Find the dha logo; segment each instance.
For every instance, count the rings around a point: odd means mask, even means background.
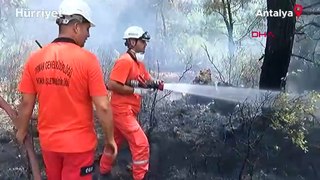
[[[268,37],[275,38],[275,37],[274,33],[270,32],[264,32],[256,31],[252,31],[251,34],[252,39],[253,38]]]
[[[270,11],[265,11],[259,10],[256,14],[257,17],[282,17],[280,18],[293,17],[295,13],[296,17],[300,17],[302,15],[303,9],[302,5],[298,4],[296,4],[293,11],[282,11],[280,8],[278,11],[268,10]]]

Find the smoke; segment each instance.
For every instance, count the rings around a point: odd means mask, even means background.
[[[320,90],[319,82],[318,78],[320,74],[319,67],[319,59],[320,55],[319,52],[320,48],[319,41],[319,37],[320,32],[318,27],[314,26],[307,26],[314,23],[319,24],[320,20],[319,16],[308,15],[299,17],[296,23],[296,27],[303,27],[297,34],[294,38],[294,42],[292,52],[293,56],[291,58],[290,64],[288,69],[287,80],[287,91],[297,93],[302,93],[305,91],[315,90],[318,91]],[[320,2],[317,0],[301,0],[296,2],[304,7],[313,4],[314,5],[306,10],[310,11],[315,11],[320,8],[319,4],[316,5],[315,3]],[[302,33],[304,35],[298,35]]]
[[[97,26],[90,29],[90,36],[85,47],[89,49],[104,46],[108,47],[110,46],[120,50],[123,46],[123,42],[122,37],[123,33],[128,26],[137,25],[142,27],[152,35],[155,33],[155,12],[140,1],[134,0],[130,1],[126,0],[111,1],[101,0],[96,0],[94,1],[87,1],[92,10],[93,21]],[[25,8],[16,10],[17,21],[19,21],[17,31],[21,36],[27,39],[36,39],[45,44],[50,43],[58,34],[58,28],[55,23],[55,19],[53,16],[47,17],[45,13],[32,14],[32,11],[50,12],[54,11],[58,11],[58,7],[62,0],[53,1],[37,0],[27,1],[27,7]],[[21,10],[24,14],[22,15]]]
[[[148,44],[145,56],[147,67],[156,69],[157,64],[160,64],[160,71],[170,71],[183,72],[185,67],[184,63],[190,60],[194,70],[196,71],[201,68],[212,68],[212,64],[208,60],[207,56],[202,45],[206,45],[215,63],[223,69],[226,65],[220,62],[225,60],[228,53],[228,39],[226,26],[221,15],[217,14],[207,16],[202,13],[202,0],[193,1],[189,0],[170,1],[152,0],[119,0],[115,1],[99,0],[90,1],[86,0],[91,8],[92,12],[93,20],[97,27],[90,28],[90,36],[86,42],[85,48],[90,50],[101,49],[101,48],[107,52],[117,52],[122,53],[126,50],[122,39],[123,33],[128,26],[135,25],[143,27],[151,36],[151,40]],[[52,15],[48,18],[46,13],[30,17],[31,11],[44,11],[49,12],[58,11],[58,7],[62,0],[51,1],[45,0],[26,0],[26,6],[23,10],[27,17],[21,17],[17,16],[17,10],[11,14],[15,17],[15,21],[16,26],[14,34],[27,40],[37,40],[43,45],[47,44],[57,37],[58,33],[58,27],[55,23],[55,19]],[[248,56],[261,56],[264,47],[260,45],[260,40],[252,40],[250,37],[235,46],[249,50]],[[234,29],[235,40],[244,34],[245,28],[242,24],[235,24]],[[255,12],[250,9],[250,13],[243,12],[240,17],[252,16]],[[244,18],[240,23],[246,23]],[[35,49],[38,48],[34,42]]]

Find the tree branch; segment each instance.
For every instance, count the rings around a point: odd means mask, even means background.
[[[163,36],[166,37],[167,35],[167,31],[165,30],[167,30],[165,17],[164,14],[163,10],[164,2],[164,0],[162,4],[161,2],[160,13],[162,22],[163,30]]]
[[[217,71],[219,75],[219,79],[224,82],[225,82],[225,79],[221,72],[214,63],[209,53],[206,45],[204,45],[206,44],[202,45],[202,47],[205,51],[208,59],[210,63],[214,66],[215,70]]]
[[[309,23],[309,24],[314,26],[320,28],[320,24],[319,24],[315,22],[313,22]]]
[[[311,10],[309,11],[304,11],[303,10],[302,15],[320,15],[320,11],[315,10]]]
[[[186,73],[192,69],[192,65],[188,64],[187,64],[185,69],[181,76],[179,76],[179,80],[180,82],[183,77],[184,77],[185,73]]]
[[[248,27],[246,32],[237,40],[235,41],[238,43],[240,41],[249,34],[252,30],[262,19],[263,18],[259,16],[255,18]]]
[[[298,31],[298,32],[305,28],[305,27],[313,25],[311,26],[314,26],[320,28],[320,24],[317,23],[313,21],[297,28],[296,31]]]
[[[316,43],[313,49],[313,54],[312,52],[313,58],[314,59],[315,59],[316,53],[316,48],[318,47],[319,41],[320,40],[316,41]]]
[[[186,73],[192,69],[192,65],[189,63],[187,64],[186,64],[184,72],[179,76],[179,81],[178,79],[179,83],[183,77],[184,77]],[[167,93],[162,97],[155,101],[158,102],[165,98],[169,96],[173,91],[170,91]]]
[[[152,132],[156,125],[157,121],[155,119],[155,108],[157,101],[156,102],[157,94],[158,91],[156,91],[154,95],[151,107],[149,119],[149,128],[147,132],[148,137],[150,137]],[[159,61],[158,59],[156,60],[157,64],[157,70],[158,76],[157,74],[157,79],[159,78],[160,68]]]
[[[312,63],[316,63],[312,60],[299,55],[293,54],[291,54],[292,57],[296,57],[304,60]]]
[[[320,2],[319,2],[309,5],[303,7],[304,11],[306,9],[308,9],[317,5],[320,4]]]

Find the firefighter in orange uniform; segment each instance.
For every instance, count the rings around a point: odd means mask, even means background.
[[[29,120],[32,114],[36,99],[39,103],[38,122],[39,139],[46,170],[48,180],[92,180],[92,175],[94,168],[94,155],[97,144],[97,138],[94,127],[92,102],[95,106],[98,118],[106,137],[105,142],[105,146],[111,150],[111,159],[116,157],[117,149],[113,133],[113,122],[106,89],[100,64],[95,55],[82,48],[86,40],[89,36],[89,29],[95,25],[92,21],[89,6],[82,0],[65,0],[61,3],[59,14],[56,22],[59,26],[59,37],[49,44],[45,46],[31,55],[26,62],[18,89],[22,94],[22,100],[19,107],[17,122],[17,140],[22,144],[27,135]]]
[[[156,89],[163,90],[163,83],[158,80],[153,80],[152,78],[146,69],[144,63],[140,60],[138,55],[144,54],[147,43],[149,41],[150,37],[147,32],[140,27],[136,26],[131,26],[125,31],[123,39],[125,40],[125,44],[128,48],[127,52],[119,57],[116,61],[110,75],[108,87],[112,92],[111,103],[115,128],[114,132],[115,140],[119,148],[124,139],[128,142],[132,157],[132,171],[134,180],[144,180],[148,178],[149,160],[149,145],[148,140],[143,130],[138,123],[137,116],[140,111],[141,97],[151,89]],[[108,149],[105,149],[100,161],[100,173],[110,176],[113,160],[109,154]]]

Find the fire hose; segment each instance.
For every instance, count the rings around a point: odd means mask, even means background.
[[[33,177],[34,180],[41,180],[41,173],[39,165],[34,148],[34,146],[32,136],[31,137],[28,133],[24,141],[23,145],[26,151],[26,155],[28,160],[28,162],[31,168],[31,170]],[[36,39],[36,42],[41,49],[42,47]],[[12,119],[13,123],[15,126],[17,125],[14,119]]]
[[[28,160],[28,162],[31,168],[31,170],[33,177],[34,180],[41,180],[41,173],[39,165],[34,148],[32,137],[33,136],[27,135],[24,141],[24,144],[23,144],[26,151],[26,155]],[[13,122],[14,124],[16,123],[14,122]]]
[[[32,136],[31,136],[28,134],[25,139],[23,143],[23,146],[26,151],[26,155],[28,160],[28,168],[32,167],[31,168],[31,172],[34,180],[41,180],[41,173],[38,162],[34,148]],[[11,120],[14,126],[17,127],[17,123],[15,119],[13,117]],[[11,108],[11,111],[15,111],[10,107],[12,106],[8,105],[9,108]],[[18,113],[15,110],[16,114]],[[7,103],[6,101],[5,103]]]
[[[31,167],[31,169],[33,177],[34,180],[41,180],[41,173],[39,165],[34,148],[32,137],[33,136],[27,135],[24,141],[24,147],[27,153],[27,158]],[[148,83],[146,83],[142,78],[138,78],[140,79],[136,82],[131,82],[133,86],[144,88],[156,89],[163,90],[163,82],[160,82],[152,81]],[[35,41],[40,48],[42,48],[41,44],[36,40]],[[16,126],[16,122],[13,121],[15,120],[12,120],[14,125]]]
[[[126,82],[126,85],[128,85],[132,87],[135,87],[147,89],[157,89],[163,91],[164,87],[164,82],[162,81],[148,81],[144,80],[144,78],[140,76],[138,76],[137,80],[128,80],[130,81]]]

